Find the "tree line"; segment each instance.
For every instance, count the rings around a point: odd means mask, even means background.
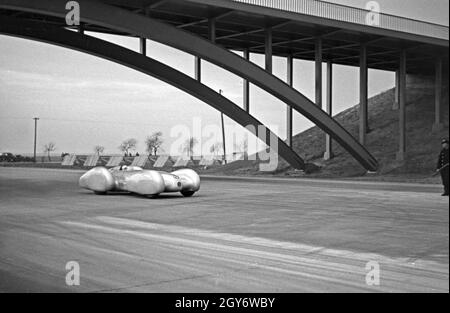
[[[158,156],[159,151],[162,151],[162,146],[164,142],[162,131],[158,131],[149,136],[145,140],[145,149],[149,156]],[[179,151],[186,154],[188,158],[194,158],[194,149],[199,143],[198,139],[194,137],[190,137],[180,147]],[[134,138],[130,138],[123,141],[118,148],[125,156],[131,156],[131,152],[135,152],[138,144],[138,140]],[[218,142],[209,147],[209,152],[217,158],[223,153],[223,142]],[[44,146],[44,151],[47,155],[49,161],[51,161],[51,156],[50,154],[56,150],[56,145],[54,142],[50,142]],[[233,145],[236,152],[247,152],[248,146],[248,142],[246,138],[240,145]],[[94,153],[100,156],[104,153],[105,147],[101,145],[96,145],[94,148]],[[68,155],[67,153],[63,153],[62,156]]]

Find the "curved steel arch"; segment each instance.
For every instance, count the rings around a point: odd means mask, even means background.
[[[277,139],[277,152],[283,159],[296,169],[304,169],[304,161],[281,139],[255,118],[231,101],[194,79],[162,63],[133,51],[103,40],[39,22],[22,21],[16,18],[2,17],[2,23],[0,23],[0,34],[30,39],[73,49],[103,58],[136,70],[145,74],[152,76],[184,91],[222,112],[244,127],[253,126],[257,131],[256,135],[268,146],[275,146],[271,139]]]
[[[362,166],[371,171],[376,171],[378,167],[378,162],[356,139],[331,117],[302,94],[256,65],[227,50],[218,46],[207,40],[145,16],[130,12],[120,8],[90,0],[78,0],[81,11],[81,18],[83,22],[100,25],[108,28],[146,38],[174,47],[202,58],[246,79],[281,100],[306,117],[327,133],[354,157]],[[60,17],[66,17],[65,1],[51,0],[0,0],[0,8],[17,10],[38,13]]]

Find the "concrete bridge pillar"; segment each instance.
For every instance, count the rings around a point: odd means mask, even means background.
[[[197,81],[201,82],[201,58],[196,56],[194,62],[194,76]]]
[[[399,150],[397,154],[397,161],[404,161],[406,156],[406,71],[406,59],[407,59],[405,50],[402,50],[400,57],[399,72]]]
[[[442,130],[443,126],[442,119],[442,87],[443,81],[442,83],[443,73],[443,61],[441,57],[440,57],[436,60],[435,69],[435,121],[433,127],[433,131],[438,131]]]
[[[273,36],[271,27],[266,29],[265,38],[265,68],[267,72],[272,73],[273,71]]]
[[[216,19],[212,18],[208,20],[208,32],[209,40],[214,43],[216,42]],[[196,56],[194,62],[194,76],[197,81],[201,82],[202,75],[201,72],[202,68],[201,63],[201,58]]]
[[[288,145],[292,148],[293,131],[293,111],[292,107],[288,105],[287,108],[287,120],[286,127],[287,135],[287,139],[286,141]],[[294,59],[292,55],[287,56],[287,82],[289,86],[293,88],[294,63]]]
[[[323,53],[322,40],[321,36],[316,38],[315,47],[315,102],[318,107],[322,108],[322,61]]]
[[[216,19],[214,18],[212,18],[208,20],[208,26],[209,40],[214,43],[216,42]]]
[[[399,74],[399,70],[396,70],[395,73],[395,80],[394,97],[393,110],[398,110],[399,108],[399,79],[400,75]]]
[[[248,80],[244,79],[243,86],[243,106],[244,110],[248,113],[250,112],[250,83]],[[250,61],[250,51],[247,49],[245,49],[243,53],[243,57],[248,61]]]
[[[146,50],[147,52],[146,45],[146,39],[141,37],[142,38],[139,38],[140,43],[139,41],[140,53],[145,56],[146,56]]]
[[[361,47],[360,56],[360,97],[359,120],[359,140],[362,145],[366,145],[367,136],[368,128],[368,76],[367,53],[367,47],[364,43]]]
[[[331,116],[332,116],[333,92],[333,64],[330,60],[327,63],[327,69],[326,102],[326,112]],[[324,158],[325,160],[329,160],[333,158],[334,157],[332,147],[332,138],[330,135],[326,134],[326,144]]]

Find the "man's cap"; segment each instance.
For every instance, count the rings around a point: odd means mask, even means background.
[[[443,139],[442,142],[442,144],[448,144],[449,142],[449,140],[447,139]]]

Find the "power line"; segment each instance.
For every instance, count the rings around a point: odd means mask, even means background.
[[[147,126],[164,126],[168,124],[166,123],[158,123],[146,124],[136,121],[135,122],[129,121],[108,121],[104,120],[72,119],[47,118],[40,118],[40,120],[47,121],[61,122],[78,123],[108,124],[122,125]],[[0,117],[0,119],[5,120],[29,120],[29,118],[21,117]]]

